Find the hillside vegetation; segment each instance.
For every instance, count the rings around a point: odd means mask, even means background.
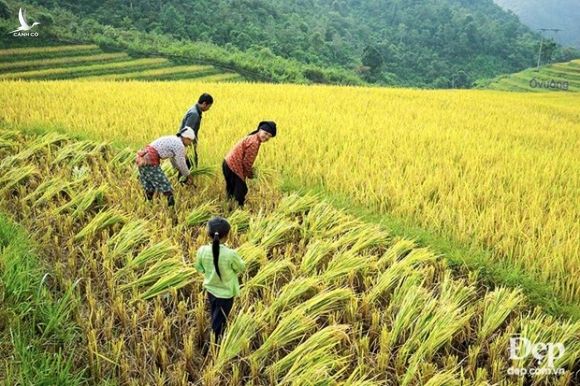
[[[336,0],[287,2],[254,0],[220,0],[207,3],[179,0],[160,2],[156,0],[136,1],[111,0],[106,2],[35,0],[29,14],[32,18],[35,10],[44,23],[40,30],[62,39],[78,39],[144,53],[161,53],[181,56],[232,70],[249,79],[282,82],[359,84],[363,81],[391,85],[446,88],[468,88],[476,80],[528,68],[533,62],[540,37],[522,24],[515,16],[504,11],[490,0],[471,2],[455,0],[421,1],[380,0],[374,1]],[[545,61],[573,59],[576,54],[556,48],[546,53]],[[11,20],[16,20],[17,6],[14,2]]]

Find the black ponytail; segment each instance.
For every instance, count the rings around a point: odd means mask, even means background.
[[[220,217],[214,217],[208,221],[208,236],[212,238],[212,250],[214,267],[216,272],[221,281],[221,273],[219,269],[219,263],[220,241],[223,238],[227,236],[230,230],[230,224],[224,218]]]
[[[213,260],[214,267],[217,273],[221,280],[221,274],[219,268],[219,259],[220,241],[219,232],[215,232],[213,238],[212,246]]]

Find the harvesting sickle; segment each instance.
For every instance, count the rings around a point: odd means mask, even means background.
[[[10,32],[9,34],[12,34],[18,32],[27,31],[31,30],[35,26],[40,24],[39,22],[35,22],[31,25],[29,25],[26,19],[26,12],[24,9],[20,8],[19,13],[19,21],[21,25],[18,29],[15,30]]]

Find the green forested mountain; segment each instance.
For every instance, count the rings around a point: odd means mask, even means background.
[[[426,87],[469,87],[475,80],[520,70],[533,65],[540,38],[520,22],[516,16],[503,10],[491,0],[300,0],[293,1],[275,0],[216,0],[209,2],[190,0],[28,0],[31,3],[47,7],[54,17],[60,13],[59,8],[64,8],[79,17],[84,28],[93,23],[128,31],[135,30],[154,35],[170,35],[172,39],[207,42],[229,51],[258,53],[265,58],[288,60],[315,67],[292,69],[302,74],[285,77],[291,81],[302,76],[311,81],[328,81],[329,77],[318,73],[316,68],[341,68],[371,83]],[[546,50],[545,54],[564,60],[572,59],[573,54],[556,50]],[[344,75],[334,77],[340,82]]]
[[[570,46],[580,49],[580,2],[577,0],[495,0],[495,2],[504,8],[512,11],[519,16],[520,20],[533,29],[544,28],[553,28],[562,30],[555,33],[551,33],[550,36],[563,45]]]

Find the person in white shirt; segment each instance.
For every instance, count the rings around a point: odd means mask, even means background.
[[[177,135],[161,137],[151,143],[137,153],[137,164],[139,171],[139,179],[145,191],[146,199],[151,202],[156,192],[160,192],[166,196],[170,207],[175,206],[175,201],[171,184],[161,168],[160,163],[162,159],[170,159],[173,167],[177,169],[187,184],[193,183],[191,174],[186,162],[186,147],[191,145],[195,140],[195,133],[193,129],[189,128],[182,131]]]

